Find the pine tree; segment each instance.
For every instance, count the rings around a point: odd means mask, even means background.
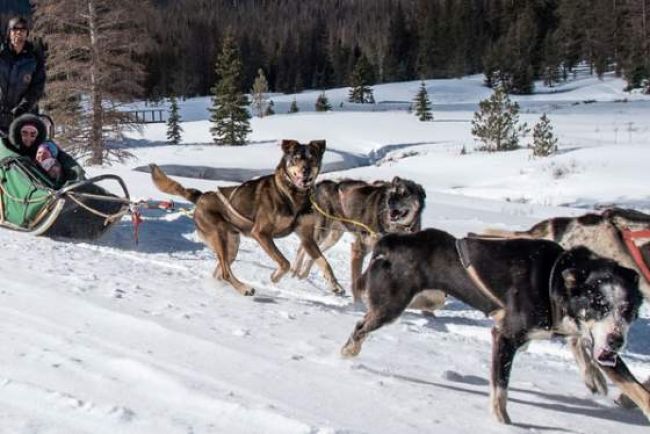
[[[349,92],[349,102],[363,104],[367,103],[374,104],[373,90],[370,86],[374,81],[374,74],[372,70],[372,66],[365,55],[361,54],[350,76],[350,84],[351,88]]]
[[[225,37],[222,48],[216,63],[217,82],[211,90],[213,94],[213,106],[209,109],[211,113],[210,121],[214,124],[210,129],[216,144],[221,145],[246,145],[246,136],[251,132],[249,120],[250,115],[247,109],[248,99],[239,89],[239,84],[242,67],[236,43],[232,34],[228,33]]]
[[[43,105],[62,128],[58,138],[64,147],[78,156],[87,156],[87,163],[100,165],[112,155],[120,159],[129,155],[123,149],[110,145],[115,141],[123,138],[124,130],[140,128],[128,114],[118,108],[124,104],[142,96],[145,74],[142,59],[150,39],[147,32],[142,32],[142,23],[151,12],[151,3],[147,0],[135,2],[128,0],[34,0],[34,32],[40,35],[48,49],[47,67],[48,71],[47,93]]]
[[[253,87],[251,91],[252,97],[252,106],[253,110],[259,118],[265,116],[264,104],[265,106],[265,95],[268,91],[268,82],[265,75],[263,70],[258,68],[258,74],[254,82]]]
[[[171,145],[176,145],[180,144],[181,138],[181,133],[183,130],[180,124],[181,118],[179,113],[179,109],[176,97],[173,94],[170,98],[170,107],[169,114],[167,122],[167,142]]]
[[[537,124],[535,124],[533,131],[533,155],[539,157],[546,157],[557,151],[557,139],[553,133],[553,128],[546,114],[544,113]]]
[[[324,91],[318,96],[316,103],[315,104],[315,110],[318,112],[328,111],[332,110],[332,106],[331,106],[327,97]]]
[[[274,107],[274,103],[273,100],[270,100],[268,104],[264,113],[265,116],[270,116],[275,114],[275,112],[273,108]]]
[[[472,122],[472,133],[477,139],[483,143],[482,149],[491,152],[517,149],[519,146],[519,137],[527,134],[528,130],[526,124],[519,125],[518,120],[519,107],[517,103],[511,101],[503,86],[498,86],[490,97],[484,100],[479,103],[479,111],[475,112]]]
[[[290,114],[299,112],[299,108],[297,104],[296,98],[294,97],[290,106],[288,113]]]
[[[414,103],[415,113],[418,117],[420,121],[432,121],[433,119],[432,108],[425,85],[426,84],[422,80],[420,88],[415,98]]]
[[[556,83],[560,82],[561,78],[561,60],[560,53],[558,49],[559,43],[556,32],[548,32],[544,42],[544,56],[542,67],[542,77],[545,85],[551,87]]]

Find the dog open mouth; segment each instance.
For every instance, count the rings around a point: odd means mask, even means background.
[[[295,187],[302,190],[306,190],[310,188],[312,186],[313,182],[313,178],[306,178],[298,176],[291,176],[291,180]]]
[[[618,356],[617,352],[604,348],[597,352],[597,354],[595,358],[598,364],[605,366],[611,367],[615,366],[617,362]]]
[[[389,215],[391,222],[396,222],[400,221],[404,219],[408,216],[409,213],[409,209],[391,209]]]

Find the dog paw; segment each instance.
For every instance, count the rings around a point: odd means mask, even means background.
[[[255,289],[251,287],[252,288],[247,288],[243,293],[244,296],[253,296],[255,293]]]
[[[507,412],[505,412],[503,413],[495,414],[495,416],[498,422],[504,424],[508,425],[512,424],[511,420]]]
[[[623,408],[628,409],[633,409],[637,407],[637,405],[627,396],[623,394],[620,394],[614,401],[617,405]]]
[[[347,358],[356,357],[360,353],[361,347],[359,344],[355,344],[351,342],[349,342],[341,349],[340,353],[343,358]]]
[[[309,271],[308,270],[306,272],[304,268],[300,269],[293,268],[292,267],[291,272],[292,277],[302,280],[306,279],[309,275]]]
[[[279,268],[271,274],[271,280],[274,284],[275,283],[279,282],[282,278],[288,271],[290,269],[286,268]]]
[[[599,370],[593,369],[590,375],[585,377],[585,384],[592,394],[606,396],[608,392],[608,388],[606,380],[603,374]]]
[[[335,282],[330,282],[330,286],[333,293],[336,295],[342,296],[345,295],[345,290],[338,282],[334,281]]]

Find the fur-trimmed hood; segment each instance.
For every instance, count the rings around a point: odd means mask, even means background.
[[[47,129],[45,124],[41,118],[32,114],[24,114],[13,120],[9,128],[8,139],[12,148],[21,155],[25,155],[34,158],[36,154],[38,146],[44,142],[47,137]],[[20,131],[23,126],[28,124],[34,126],[38,131],[38,135],[33,145],[28,148],[24,147],[21,136]]]

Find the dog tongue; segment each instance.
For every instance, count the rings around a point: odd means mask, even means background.
[[[617,359],[617,353],[606,349],[602,349],[597,355],[596,360],[600,365],[605,366],[612,367],[616,365]]]

